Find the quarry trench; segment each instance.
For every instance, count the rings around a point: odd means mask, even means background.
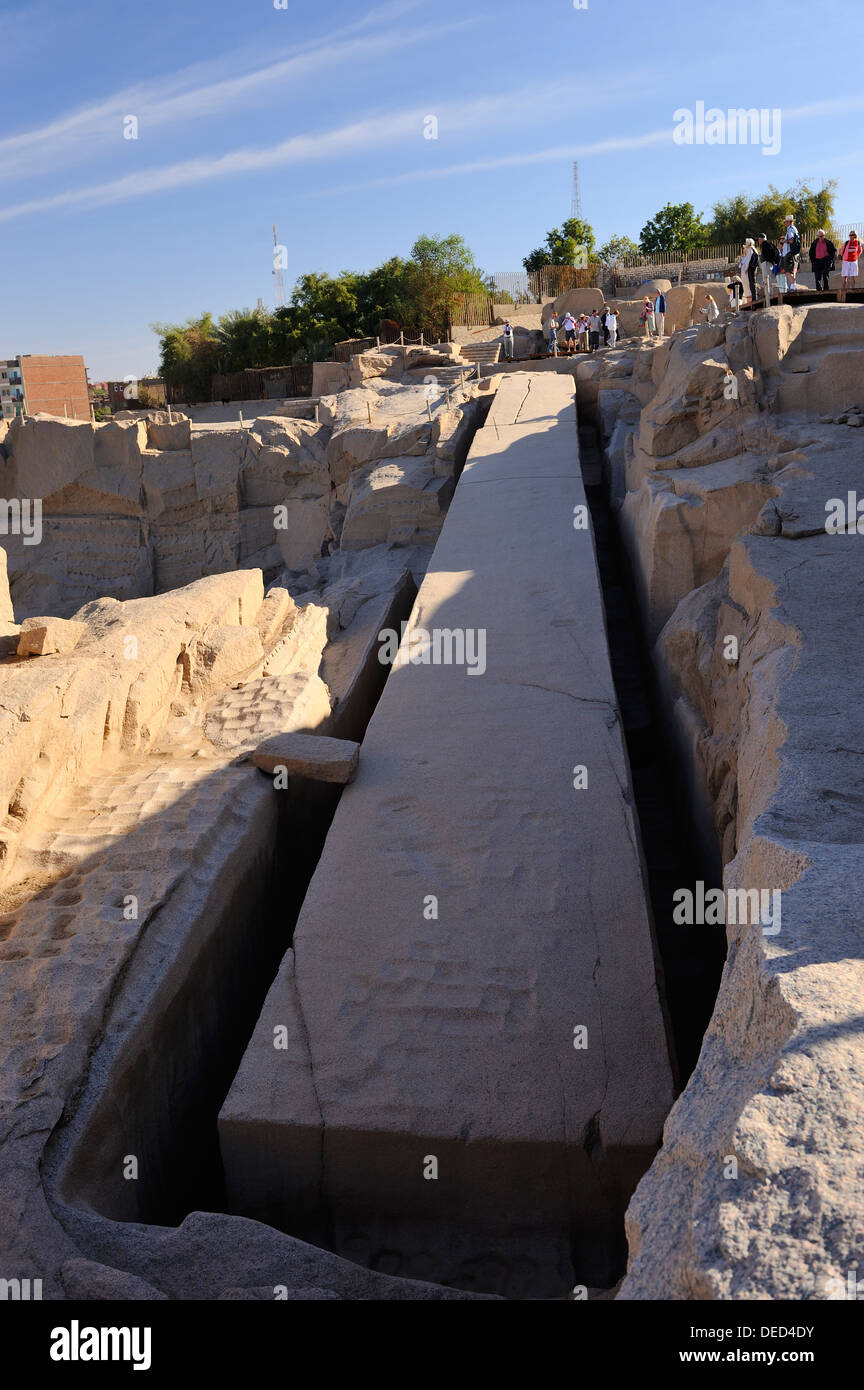
[[[165,942],[145,942],[115,992],[114,1010],[142,1015],[137,1026],[98,1052],[72,1122],[54,1137],[45,1162],[56,1186],[57,1216],[95,1217],[173,1227],[194,1211],[237,1210],[226,1190],[215,1123],[295,926],[341,796],[341,789],[296,782],[274,810],[257,799],[249,823],[256,852],[240,866],[237,853],[220,863],[220,883],[230,888],[182,912],[185,884],[178,894],[176,957],[169,971],[158,955]],[[599,447],[591,425],[579,430],[582,469],[591,516],[611,663],[643,838],[644,864],[663,979],[661,998],[674,1044],[671,1057],[676,1083],[684,1084],[695,1061],[713,1002],[723,956],[721,942],[709,934],[685,936],[669,924],[671,888],[696,876],[696,855],[677,796],[674,769],[665,753],[627,563],[602,486]],[[347,1226],[337,1235],[328,1216],[322,1222],[295,1208],[292,1219],[268,1208],[249,1214],[373,1269],[511,1297],[564,1296],[564,1282],[537,1285],[520,1268],[519,1243],[530,1249],[534,1237],[518,1227],[506,1260],[488,1252],[489,1234],[463,1240],[458,1275],[433,1257],[410,1266],[385,1247],[375,1252]],[[583,1231],[562,1231],[575,1278],[607,1289],[623,1275],[626,1256],[622,1210],[645,1161],[611,1157],[594,1198],[595,1211],[582,1210]],[[360,739],[384,689],[379,670],[365,672],[354,707],[333,732]],[[603,1151],[598,1115],[593,1116],[571,1161],[572,1181],[593,1186],[592,1170]],[[136,1153],[146,1178],[133,1184],[116,1182],[125,1150]],[[526,1149],[520,1180],[528,1183],[548,1159]],[[118,1113],[118,1095],[135,1098]],[[515,421],[530,397],[521,394]],[[506,1187],[497,1198],[506,1209]]]
[[[104,1032],[93,1049],[86,1084],[74,1104],[72,1118],[53,1135],[46,1154],[46,1173],[57,1196],[58,1212],[91,1213],[110,1220],[174,1226],[195,1210],[225,1211],[226,1201],[215,1121],[280,961],[291,945],[294,926],[343,789],[295,776],[275,795],[269,778],[248,765],[224,769],[213,779],[215,791],[228,778],[233,827],[216,820],[203,864],[193,866],[164,905],[113,990]],[[389,674],[372,647],[343,700],[321,730],[332,737],[360,741]],[[409,582],[396,591],[383,622],[398,627],[408,616],[416,589]],[[140,1175],[134,1182],[119,1180],[127,1151],[135,1155]],[[195,809],[191,800],[173,805],[171,815],[181,820]],[[73,889],[91,870],[85,861],[68,882]]]
[[[278,1283],[307,1298],[564,1298],[575,1283],[608,1292],[630,1261],[618,1299],[809,1298],[860,1254],[859,1143],[850,1122],[859,1099],[860,921],[845,885],[860,866],[860,799],[845,764],[859,742],[860,693],[841,622],[857,599],[850,547],[824,533],[825,495],[845,496],[859,462],[850,414],[860,364],[858,306],[770,310],[582,361],[483,379],[485,422],[468,442],[457,411],[431,421],[396,384],[333,396],[326,426],[259,421],[243,438],[152,420],[91,428],[42,419],[15,433],[7,467],[41,466],[52,450],[76,478],[87,460],[67,458],[70,433],[98,452],[141,449],[173,517],[165,548],[189,563],[167,595],[106,600],[85,592],[78,651],[4,663],[7,883],[0,937],[4,976],[2,1171],[5,1256],[59,1297],[271,1298]],[[264,597],[262,577],[279,564],[254,530],[288,473],[348,498],[350,550],[388,541],[386,574],[344,552],[295,588]],[[230,750],[325,718],[342,675],[364,713],[346,736],[364,739],[356,781],[323,803],[297,785],[282,795]],[[397,664],[381,692],[352,674],[395,575],[423,577],[408,627],[490,628],[484,681],[446,667]],[[730,921],[728,957],[720,931],[670,921],[672,890],[696,881],[713,888],[721,865],[727,890],[767,884],[784,893],[781,939]],[[243,462],[245,549],[203,580],[180,518],[192,487],[212,529],[228,515],[209,465],[232,448],[228,482]],[[186,686],[201,678],[201,649],[226,662],[206,727],[188,738],[175,657],[197,643]],[[144,645],[130,676],[118,645],[131,617]],[[136,925],[119,912],[127,886],[151,905]],[[841,750],[826,715],[826,689],[850,727]],[[369,601],[354,639],[321,647]],[[592,795],[571,791],[571,772],[586,764]],[[422,550],[411,564],[403,547],[420,525]],[[294,664],[247,676],[277,653]],[[593,528],[577,537],[573,512],[589,511]],[[386,423],[367,429],[371,391]],[[273,1027],[287,1032],[288,1051],[276,1058]],[[135,1183],[121,1169],[134,1155],[144,1162]],[[800,1175],[809,1208],[788,1203]],[[741,1164],[734,1188],[723,1169],[732,1155]],[[7,659],[19,639],[9,606]],[[302,493],[304,526],[319,515]]]
[[[655,680],[649,641],[642,622],[630,562],[610,500],[601,442],[593,424],[580,425],[580,450],[600,574],[611,662],[631,771],[656,940],[663,971],[666,1004],[673,1040],[678,1085],[683,1088],[694,1068],[715,1003],[727,948],[724,926],[705,926],[689,931],[672,922],[673,893],[683,885],[703,880],[707,888],[720,887],[714,862],[706,861],[693,829],[677,755],[667,736],[668,714],[663,708],[664,697]]]

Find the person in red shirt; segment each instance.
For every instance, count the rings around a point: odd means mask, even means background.
[[[847,287],[854,290],[858,271],[858,262],[861,251],[861,244],[854,229],[841,249],[841,288],[838,294],[838,300],[845,299]]]

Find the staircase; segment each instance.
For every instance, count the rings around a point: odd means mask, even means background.
[[[477,362],[487,365],[495,364],[499,361],[501,348],[500,342],[478,342],[476,343],[466,343],[461,346],[461,356],[471,363]]]

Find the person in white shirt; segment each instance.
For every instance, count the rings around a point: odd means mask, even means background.
[[[558,356],[558,335],[559,324],[557,316],[553,311],[547,325],[548,350],[549,355]]]
[[[504,324],[502,330],[504,353],[505,358],[512,359],[514,354],[514,337],[513,328],[508,319]]]
[[[755,298],[755,275],[758,259],[753,238],[746,238],[742,248],[742,254],[739,260],[741,282],[745,287],[745,294],[742,303],[753,305]]]
[[[705,315],[708,323],[715,323],[719,318],[719,307],[711,294],[707,292],[704,297],[705,301],[705,305],[699,309],[700,314]]]
[[[605,326],[608,332],[608,343],[611,348],[615,348],[617,340],[618,322],[618,312],[609,307],[605,316]]]
[[[566,350],[568,355],[572,355],[576,347],[576,321],[573,315],[568,311],[565,315],[562,325],[565,335]]]

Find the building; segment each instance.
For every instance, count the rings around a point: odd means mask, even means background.
[[[163,380],[158,378],[140,378],[136,381],[126,380],[105,383],[107,400],[113,412],[143,408],[158,408],[164,406],[167,400],[166,386]]]
[[[18,359],[6,360],[0,359],[0,418],[8,419],[23,412],[24,395],[21,371]]]
[[[83,356],[47,356],[27,354],[14,359],[0,360],[0,404],[3,418],[11,418],[16,415],[44,413],[72,419],[87,420],[91,419],[89,386]]]

